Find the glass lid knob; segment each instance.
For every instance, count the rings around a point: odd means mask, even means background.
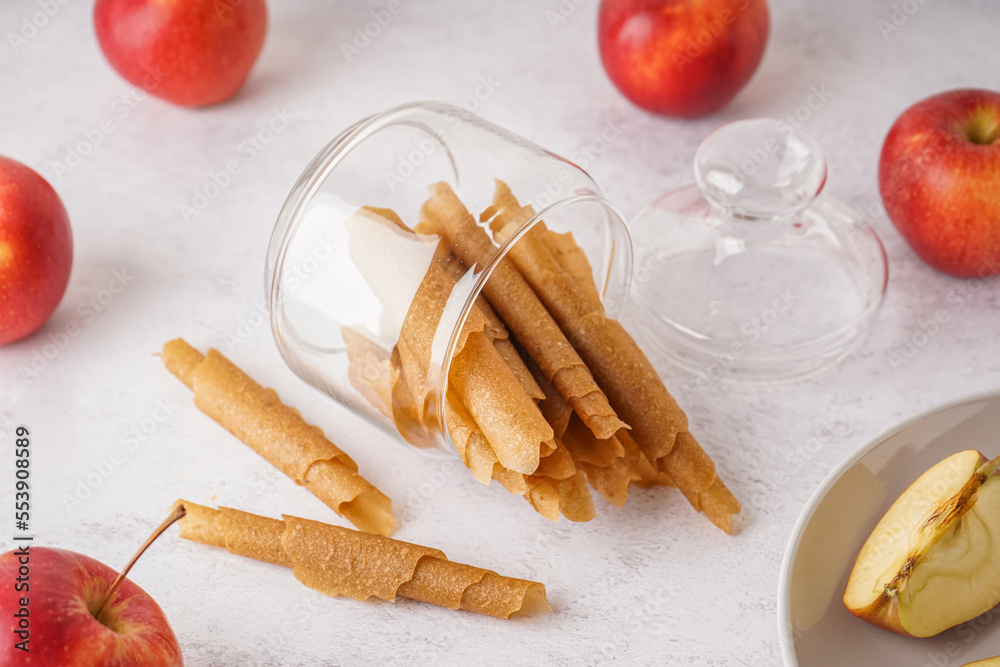
[[[729,123],[716,130],[705,139],[696,153],[694,167],[696,182],[705,198],[730,215],[754,218],[766,218],[792,213],[808,206],[820,192],[826,180],[826,166],[821,147],[809,136],[795,131],[786,123],[769,119],[751,119]]]

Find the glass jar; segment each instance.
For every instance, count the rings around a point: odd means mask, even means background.
[[[309,164],[291,192],[279,216],[268,250],[265,280],[273,336],[286,363],[300,377],[355,412],[417,447],[455,451],[444,415],[449,366],[463,326],[485,282],[514,245],[542,219],[552,232],[570,232],[587,255],[606,314],[619,318],[627,301],[632,269],[632,247],[624,220],[585,172],[573,164],[459,107],[435,101],[407,104],[359,121],[330,142]],[[536,213],[503,243],[492,245],[489,260],[470,267],[440,257],[437,235],[412,231],[420,223],[421,209],[437,183],[446,183],[477,222],[493,202],[499,179],[522,205],[531,205]],[[422,297],[421,285],[436,263],[452,275],[442,309],[436,312],[426,371],[424,405],[434,429],[417,428],[399,414],[391,392],[380,391],[398,364],[397,349],[404,320]]]

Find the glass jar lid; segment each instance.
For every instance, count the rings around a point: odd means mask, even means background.
[[[640,213],[630,226],[636,255],[628,316],[652,352],[711,381],[770,383],[803,378],[822,371],[839,362],[858,346],[882,302],[887,282],[887,265],[884,250],[875,232],[846,205],[822,193],[827,171],[821,148],[812,138],[775,119],[751,119],[726,124],[707,137],[697,152],[694,165],[696,183],[663,196]]]

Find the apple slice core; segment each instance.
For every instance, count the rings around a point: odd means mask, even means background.
[[[909,633],[918,637],[932,636],[952,626],[972,619],[1000,602],[1000,507],[1000,478],[992,477],[983,483],[976,494],[975,504],[952,525],[917,562],[898,600],[900,620]]]

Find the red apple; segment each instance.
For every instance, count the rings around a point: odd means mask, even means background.
[[[9,158],[0,157],[0,346],[28,335],[44,324],[56,309],[66,289],[71,271],[73,250],[72,234],[67,213],[59,197],[49,183],[32,169]]]
[[[154,95],[181,106],[196,107],[220,103],[234,96],[246,79],[262,48],[267,28],[266,0],[98,0],[93,11],[98,41],[105,56],[114,69],[126,80]]]
[[[183,662],[178,642],[160,608],[148,594],[128,579],[123,580],[98,618],[94,616],[117,575],[113,569],[92,558],[66,550],[32,546],[26,555],[14,550],[0,556],[0,664],[50,667],[180,667]],[[26,637],[28,653],[17,647]],[[27,612],[26,630],[22,621],[25,607]]]
[[[1000,93],[986,90],[965,89],[946,92],[930,97],[910,107],[895,121],[883,144],[879,165],[879,187],[888,216],[919,257],[935,269],[958,277],[984,277],[1000,273]]]
[[[672,116],[692,118],[710,114],[724,107],[747,83],[761,60],[769,34],[769,14],[766,0],[602,0],[599,11],[599,46],[604,68],[614,84],[632,102],[646,110]]]

